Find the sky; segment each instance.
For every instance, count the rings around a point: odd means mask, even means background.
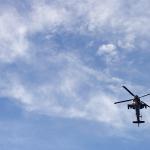
[[[139,127],[131,122],[136,119],[134,110],[128,110],[126,104],[113,105],[115,101],[133,98],[121,86],[126,85],[134,94],[142,95],[150,93],[150,60],[150,34],[150,2],[147,0],[134,1],[136,0],[91,0],[12,0],[0,0],[0,105],[0,146],[2,150],[68,150],[95,150],[100,149],[104,150],[113,149],[111,150],[149,149],[150,127],[150,110],[142,110],[143,119],[147,122]],[[150,104],[150,97],[144,97],[143,101]]]

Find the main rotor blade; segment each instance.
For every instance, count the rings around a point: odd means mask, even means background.
[[[147,94],[140,97],[140,98],[150,95],[150,94]]]
[[[134,99],[130,99],[128,100],[120,101],[113,103],[116,104],[126,102],[131,101]]]
[[[133,96],[135,96],[131,91],[124,86],[121,86],[126,90]]]
[[[150,107],[149,105],[142,101],[140,102],[144,103],[147,107]]]

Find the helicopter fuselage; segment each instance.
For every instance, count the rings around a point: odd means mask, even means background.
[[[128,104],[128,109],[137,109],[135,110],[140,109],[147,108],[147,105],[146,105],[139,100],[141,99],[137,96],[135,96],[133,100],[133,103],[132,104]]]

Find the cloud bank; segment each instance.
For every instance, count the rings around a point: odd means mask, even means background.
[[[121,110],[112,103],[117,99],[122,98],[122,94],[118,93],[122,84],[126,83],[131,87],[136,87],[140,92],[146,88],[138,85],[126,77],[119,75],[123,72],[130,73],[133,64],[127,60],[128,55],[141,48],[144,52],[149,45],[148,40],[149,34],[149,15],[147,5],[148,1],[144,0],[132,5],[133,2],[128,1],[108,0],[104,2],[95,0],[93,1],[85,0],[81,2],[76,0],[68,1],[61,1],[57,0],[54,2],[44,1],[26,1],[30,6],[26,13],[22,13],[17,7],[1,5],[0,28],[0,64],[2,72],[1,76],[1,96],[5,96],[17,102],[27,110],[52,116],[75,118],[79,118],[91,120],[117,127],[124,127],[124,122],[131,117],[128,113]],[[124,70],[121,72],[123,64],[126,64],[128,71]],[[137,67],[136,73],[140,72]],[[89,41],[92,43],[89,47]]]

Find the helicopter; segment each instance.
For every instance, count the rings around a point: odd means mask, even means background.
[[[132,103],[127,105],[128,109],[134,109],[136,113],[136,116],[137,120],[132,122],[138,124],[138,127],[140,123],[145,123],[145,121],[140,120],[142,119],[142,115],[140,113],[140,109],[146,108],[147,110],[147,107],[150,107],[149,105],[142,101],[140,99],[149,95],[150,95],[150,94],[147,94],[139,97],[139,96],[132,93],[127,87],[123,86],[122,87],[129,93],[131,93],[129,94],[133,96],[133,98],[131,99],[126,100],[115,102],[114,104],[122,103],[126,102],[133,101]]]

